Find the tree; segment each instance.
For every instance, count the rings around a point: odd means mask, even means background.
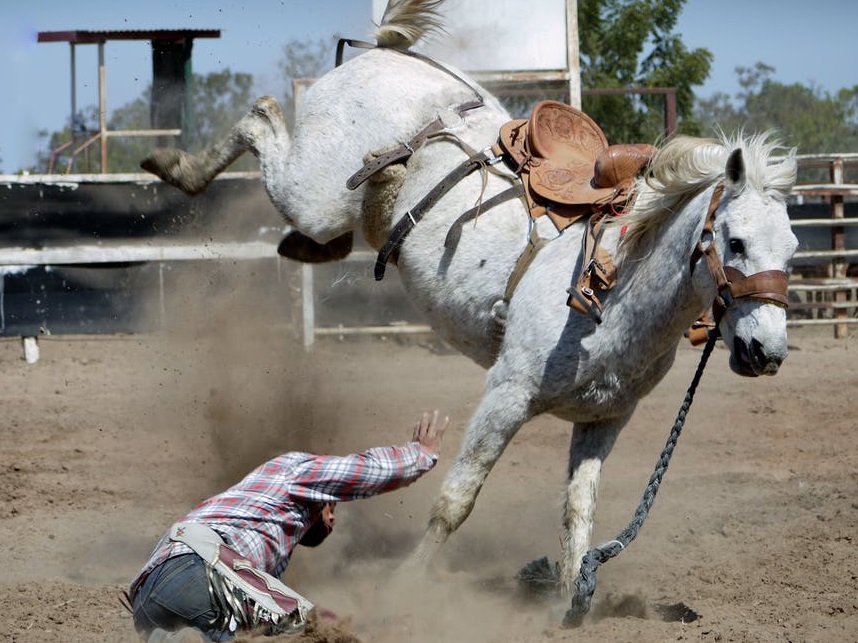
[[[848,89],[841,89],[834,96],[818,88],[795,84],[786,85],[772,79],[776,69],[759,61],[752,67],[737,67],[741,90],[734,98],[720,92],[709,99],[700,101],[695,110],[699,121],[710,123],[711,129],[732,132],[742,129],[749,132],[775,130],[786,145],[799,147],[799,153],[825,153],[853,151],[858,149],[858,86]]]
[[[211,73],[205,76],[195,76],[194,89],[193,132],[191,150],[198,151],[213,141],[223,137],[236,122],[248,112],[255,98],[253,91],[253,78],[251,74],[243,73],[233,73],[226,69],[220,72]]]
[[[287,127],[291,131],[294,125],[296,100],[294,84],[294,80],[313,80],[321,76],[334,67],[336,44],[339,37],[335,36],[331,39],[321,39],[314,41],[293,41],[283,45],[281,58],[278,62],[278,69],[282,75],[285,84],[282,90],[282,106]]]
[[[689,51],[673,31],[685,0],[578,0],[579,43],[582,89],[608,89],[672,87],[676,89],[678,128],[681,133],[697,134],[701,128],[693,114],[694,96],[692,87],[703,83],[708,77],[713,57],[709,50],[702,48]],[[664,133],[663,97],[659,95],[583,95],[582,108],[602,127],[611,143],[632,142],[656,142]]]

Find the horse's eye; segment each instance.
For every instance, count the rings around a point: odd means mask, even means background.
[[[732,254],[743,254],[745,250],[745,246],[743,241],[732,237],[729,241],[729,248]]]

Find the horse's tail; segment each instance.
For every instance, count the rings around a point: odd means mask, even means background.
[[[375,35],[378,46],[403,50],[407,50],[429,33],[442,30],[441,16],[437,10],[444,0],[389,0],[380,24],[376,27]]]

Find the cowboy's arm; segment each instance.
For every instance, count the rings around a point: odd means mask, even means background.
[[[424,413],[414,428],[412,441],[401,446],[379,447],[346,456],[319,456],[304,463],[295,471],[290,493],[293,497],[319,502],[324,501],[336,502],[368,497],[407,486],[433,468],[438,458],[443,434],[449,422],[449,417],[439,421],[438,411],[432,414]]]

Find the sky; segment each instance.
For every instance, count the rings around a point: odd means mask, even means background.
[[[196,39],[193,48],[193,73],[205,74],[226,69],[253,74],[257,93],[281,95],[284,83],[276,71],[283,45],[293,40],[314,41],[336,35],[367,40],[372,28],[373,0],[148,0],[141,2],[90,0],[12,0],[4,4],[0,26],[0,172],[12,173],[34,162],[40,144],[38,130],[59,131],[69,119],[71,102],[70,46],[66,43],[36,43],[39,31],[169,29],[221,29],[220,39]],[[735,68],[762,62],[775,68],[775,81],[811,85],[832,93],[858,84],[858,48],[854,43],[854,31],[858,21],[858,1],[847,0],[687,0],[676,29],[689,50],[705,46],[715,56],[709,80],[694,92],[705,99],[720,91],[732,95],[739,91]],[[151,49],[148,41],[109,41],[105,47],[108,111],[138,98],[151,82]],[[76,48],[77,109],[97,104],[97,46],[81,45]],[[497,19],[504,20],[501,0],[452,0],[452,4],[485,2]],[[530,6],[545,2],[555,7],[564,0],[529,0]],[[445,24],[451,38],[456,36],[456,24]]]

